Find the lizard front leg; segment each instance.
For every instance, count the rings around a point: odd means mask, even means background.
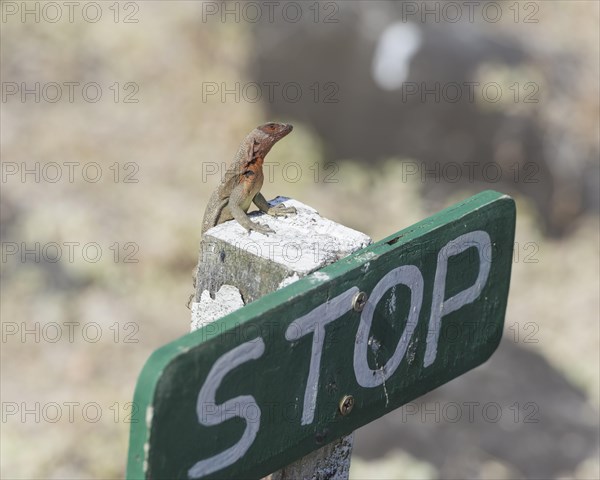
[[[273,207],[271,207],[263,195],[259,191],[256,195],[253,200],[255,204],[259,209],[261,211],[275,217],[280,216],[286,216],[289,214],[297,214],[295,207],[286,207],[282,204],[279,204]]]
[[[244,210],[241,206],[243,203],[246,192],[241,183],[238,186],[234,188],[229,198],[229,209],[234,219],[243,227],[248,231],[254,230],[265,235],[275,232],[267,226],[252,222]]]

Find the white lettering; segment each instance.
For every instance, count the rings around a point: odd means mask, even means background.
[[[487,281],[491,264],[491,256],[484,255],[484,251],[491,251],[491,239],[486,232],[479,230],[462,235],[451,241],[442,248],[438,254],[429,325],[429,332],[427,336],[424,366],[428,367],[435,361],[442,317],[458,310],[465,305],[473,302],[480,294]],[[444,300],[448,262],[449,257],[457,255],[472,247],[477,248],[479,257],[479,271],[476,281],[472,286],[448,299]]]
[[[230,372],[242,364],[259,358],[264,352],[265,348],[264,339],[260,338],[242,344],[223,355],[214,363],[198,395],[196,411],[199,423],[206,426],[212,426],[220,424],[232,418],[239,417],[246,420],[246,428],[240,440],[233,446],[214,456],[196,463],[188,472],[189,478],[200,478],[227,467],[243,457],[254,441],[260,426],[260,410],[254,397],[250,395],[238,396],[219,405],[215,405],[216,392],[225,376]],[[249,419],[247,413],[248,407],[255,407],[252,420]],[[212,404],[214,408],[208,411],[207,406]]]
[[[395,372],[402,360],[418,323],[422,301],[424,280],[421,273],[416,266],[410,265],[396,268],[385,275],[376,285],[363,310],[359,327],[357,333],[354,354],[354,369],[357,382],[363,387],[370,388],[379,386]],[[378,303],[387,290],[398,284],[407,285],[411,291],[411,303],[406,326],[393,355],[384,366],[377,370],[370,369],[367,360],[369,337],[375,309]]]
[[[294,341],[309,333],[313,332],[313,343],[308,378],[305,392],[301,425],[308,425],[313,423],[317,397],[321,358],[325,334],[325,326],[342,316],[352,308],[352,299],[359,291],[357,287],[352,288],[314,309],[310,312],[291,323],[286,331],[285,336],[288,341]]]

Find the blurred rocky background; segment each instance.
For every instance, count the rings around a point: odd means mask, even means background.
[[[189,331],[189,298],[204,205],[246,132],[268,119],[292,122],[296,130],[270,154],[265,196],[292,196],[318,209],[323,215],[379,239],[471,194],[490,188],[514,195],[519,210],[505,339],[487,364],[356,432],[352,471],[353,479],[476,478],[599,478],[599,138],[599,5],[596,1],[416,2],[386,1],[300,2],[1,2],[1,307],[1,478],[123,478],[135,378],[151,351]]]

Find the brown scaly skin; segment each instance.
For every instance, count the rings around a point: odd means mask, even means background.
[[[268,227],[251,221],[246,214],[252,202],[263,212],[273,216],[283,216],[296,213],[295,208],[282,205],[271,207],[260,192],[264,180],[263,169],[263,163],[266,156],[276,142],[290,133],[293,129],[292,125],[270,122],[255,128],[243,141],[223,180],[211,197],[205,212],[202,227],[202,234],[211,228],[226,221],[234,219],[248,231],[254,230],[265,235],[275,232]]]
[[[296,209],[292,207],[287,208],[281,204],[271,208],[260,191],[264,181],[263,164],[265,157],[275,143],[292,131],[292,125],[269,122],[256,128],[244,139],[235,156],[221,183],[211,197],[204,214],[201,233],[203,234],[211,228],[226,221],[234,219],[248,231],[254,230],[265,235],[275,232],[270,228],[251,221],[246,214],[252,202],[263,212],[273,216],[283,216],[296,213]],[[196,278],[197,270],[193,272],[193,285],[196,289]],[[188,300],[188,309],[194,297],[193,293]]]

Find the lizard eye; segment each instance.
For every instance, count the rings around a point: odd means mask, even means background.
[[[264,132],[270,134],[276,133],[278,130],[278,124],[276,123],[268,123],[259,128]]]

